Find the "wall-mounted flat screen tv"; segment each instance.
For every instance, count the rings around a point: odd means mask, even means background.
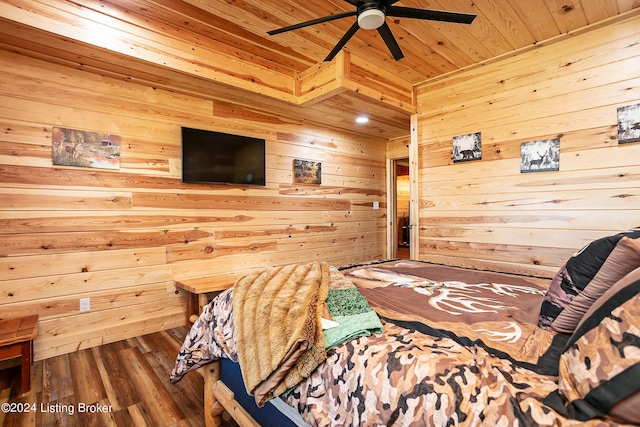
[[[186,183],[203,183],[249,185],[266,186],[265,172],[265,140],[257,138],[204,130],[182,127],[182,181]]]

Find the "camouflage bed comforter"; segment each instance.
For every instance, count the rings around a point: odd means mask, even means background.
[[[540,306],[548,281],[409,261],[381,261],[345,267],[340,271],[354,283],[379,315],[384,327],[383,333],[351,340],[330,350],[327,359],[311,375],[283,397],[312,426],[542,426],[586,425],[563,417],[544,402],[557,388],[558,357],[568,337],[536,327]],[[194,326],[178,360],[172,379],[177,379],[187,371],[218,357],[236,358],[233,336],[233,322],[230,314],[232,293],[229,289],[211,303]],[[593,421],[588,425],[612,425],[601,421]]]

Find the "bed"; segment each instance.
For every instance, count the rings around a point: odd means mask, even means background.
[[[268,268],[250,274],[210,302],[194,324],[179,353],[170,381],[175,382],[192,370],[202,368],[205,374],[206,425],[218,425],[220,412],[226,410],[242,425],[266,425],[259,415],[274,404],[292,425],[333,426],[375,425],[414,426],[477,426],[640,425],[640,239],[640,227],[594,241],[574,254],[552,280],[403,260],[381,260],[336,267],[320,262]],[[231,390],[221,375],[220,359],[228,363],[240,362],[242,381]],[[249,391],[251,404],[238,403]],[[291,295],[282,294],[291,285]]]

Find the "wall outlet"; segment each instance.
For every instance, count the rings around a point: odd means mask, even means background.
[[[80,301],[80,312],[86,312],[90,311],[90,298],[81,298]]]
[[[375,210],[379,209],[379,203],[378,201],[374,201],[373,204],[373,209]]]

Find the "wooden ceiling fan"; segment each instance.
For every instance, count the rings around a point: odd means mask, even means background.
[[[324,61],[331,61],[360,28],[369,30],[376,29],[384,41],[396,61],[401,59],[405,56],[386,22],[386,17],[395,17],[469,24],[475,19],[476,15],[463,13],[405,7],[393,5],[400,0],[344,0],[357,8],[355,10],[326,16],[274,30],[268,32],[269,35],[274,35],[321,23],[352,16],[357,16],[356,22],[351,26],[329,54]]]

